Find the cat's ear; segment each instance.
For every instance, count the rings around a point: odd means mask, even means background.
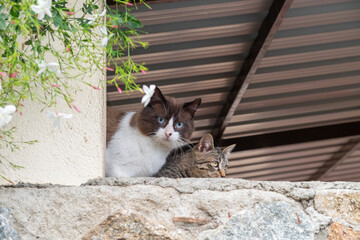
[[[190,113],[192,119],[194,116],[194,115],[198,108],[201,103],[201,98],[198,98],[196,99],[191,102],[184,103],[183,107],[184,111],[186,111]]]
[[[166,104],[166,102],[167,102],[165,98],[158,87],[156,87],[154,93],[151,98],[149,106],[153,105],[157,103],[161,103]]]
[[[233,150],[235,148],[236,144],[232,144],[234,145],[231,145],[227,147],[222,150],[225,156],[228,157]]]
[[[198,151],[201,152],[207,152],[214,149],[214,143],[212,135],[208,134],[207,134],[203,136],[200,141],[198,147]]]

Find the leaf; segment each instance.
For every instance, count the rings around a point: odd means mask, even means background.
[[[138,28],[142,28],[143,26],[143,24],[132,15],[128,18],[128,25],[131,26],[129,27],[134,29]]]
[[[0,13],[0,28],[1,30],[5,30],[6,26],[6,21],[8,18],[8,16],[6,14]]]
[[[117,18],[115,22],[116,24],[114,25],[124,25],[125,23],[123,19],[121,18]]]
[[[68,25],[68,22],[63,20],[62,16],[57,12],[53,12],[53,17],[54,25],[65,30],[71,30]]]
[[[2,13],[0,13],[0,19],[4,19],[4,20],[8,19],[8,16],[6,14]]]
[[[6,21],[5,21],[1,19],[0,20],[0,28],[1,30],[5,30],[6,26]]]
[[[10,11],[10,15],[16,18],[18,18],[20,13],[20,11],[19,6],[16,6],[16,5],[12,7]]]

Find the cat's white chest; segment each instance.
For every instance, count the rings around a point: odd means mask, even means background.
[[[162,167],[166,160],[167,155],[170,153],[171,149],[155,142],[151,138],[140,133],[138,129],[130,126],[131,117],[136,113],[130,112],[125,115],[119,124],[120,124],[119,128],[115,133],[110,141],[106,150],[106,176],[121,177],[130,177],[151,176],[156,173]]]

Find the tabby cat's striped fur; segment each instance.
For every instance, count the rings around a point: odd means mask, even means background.
[[[175,158],[168,161],[166,163],[154,177],[182,178],[186,178],[190,177],[195,178],[208,178],[225,177],[228,165],[228,157],[231,152],[234,148],[235,144],[227,147],[221,150],[220,148],[214,147],[212,135],[208,134],[201,138],[200,143],[192,149],[188,151],[183,155],[176,156]]]

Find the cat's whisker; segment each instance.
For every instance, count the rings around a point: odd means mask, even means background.
[[[184,150],[184,147],[189,147],[187,148],[192,149],[190,145],[185,142],[181,139],[180,140],[178,144],[179,144],[179,149],[181,150],[179,150],[181,158],[183,158],[185,155],[187,151]]]
[[[182,138],[180,138],[181,143],[183,147],[187,147],[191,149],[192,147],[192,145],[190,141],[186,139]]]
[[[181,137],[180,136],[180,140],[185,143],[191,144],[191,141],[188,139]]]

